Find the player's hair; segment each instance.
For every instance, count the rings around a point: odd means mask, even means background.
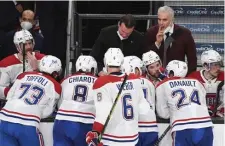
[[[120,66],[107,66],[110,68],[116,68],[120,69]]]
[[[91,71],[91,72],[84,71],[81,69],[77,71],[80,73],[90,73],[95,75],[95,70],[92,66]]]
[[[168,13],[170,15],[172,22],[174,19],[174,11],[171,7],[167,6],[163,6],[158,9],[158,14],[161,12]]]
[[[119,24],[120,26],[123,22],[127,28],[131,28],[136,26],[136,21],[134,17],[130,14],[127,14],[125,15],[120,18]]]

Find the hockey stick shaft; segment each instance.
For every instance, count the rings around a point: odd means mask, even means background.
[[[23,72],[25,72],[25,43],[23,43],[22,53],[23,55]]]
[[[109,122],[109,120],[110,120],[115,107],[119,98],[124,86],[127,79],[127,74],[125,74],[125,76],[120,88],[118,93],[112,106],[108,116],[104,125],[103,128],[102,132],[99,137],[99,141],[101,141],[103,133],[104,133],[105,129],[107,126]]]
[[[26,42],[25,37],[26,33],[25,35],[25,29],[23,32],[23,43],[22,48],[23,46],[22,50],[23,64],[23,72],[25,72],[25,60],[26,62],[25,57],[26,56],[25,49],[25,44]]]
[[[220,90],[221,90],[224,84],[224,81],[222,81],[218,84],[217,88],[216,97],[216,102],[214,107],[212,116],[216,116],[217,109],[219,106],[220,105],[219,102],[220,98],[219,100],[220,96],[219,93],[220,95]]]
[[[171,128],[170,125],[169,125],[163,133],[158,139],[154,145],[154,146],[158,146],[159,144],[168,132]]]

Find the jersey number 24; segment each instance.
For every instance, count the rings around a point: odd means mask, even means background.
[[[200,100],[199,102],[199,97],[198,90],[193,90],[190,95],[188,92],[188,94],[182,89],[178,89],[180,90],[176,90],[172,91],[172,98],[179,97],[177,104],[176,103],[177,109],[180,109],[182,107],[190,104],[193,103],[200,105],[201,105]]]

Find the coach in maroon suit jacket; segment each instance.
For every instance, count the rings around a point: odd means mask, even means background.
[[[195,43],[190,31],[187,29],[173,23],[174,15],[174,13],[173,9],[167,6],[163,6],[158,9],[158,25],[152,27],[147,30],[146,37],[145,36],[146,42],[146,47],[151,50],[155,51],[160,57],[163,63],[164,68],[167,65],[169,61],[174,60],[178,60],[185,61],[185,56],[186,54],[188,65],[188,73],[190,73],[196,70],[197,65],[196,48]],[[170,40],[167,46],[169,47],[165,48],[164,47],[164,41],[166,45],[166,39],[170,37]],[[166,50],[164,53],[164,49]]]

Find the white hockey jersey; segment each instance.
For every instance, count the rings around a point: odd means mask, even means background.
[[[95,81],[98,78],[90,74],[78,73],[64,79],[61,83],[62,88],[62,92],[60,100],[58,105],[59,109],[57,113],[56,119],[59,120],[65,120],[84,123],[93,124],[95,116],[95,111],[93,95],[93,85]]]
[[[102,137],[102,141],[104,145],[129,146],[134,146],[138,141],[138,131],[139,133],[138,125],[139,115],[146,115],[149,111],[150,107],[148,103],[144,98],[144,95],[142,89],[141,83],[139,78],[132,74],[130,74],[127,80],[117,103],[111,116],[111,117]],[[94,91],[94,99],[95,103],[96,113],[95,123],[101,123],[99,125],[104,125],[108,116],[112,106],[118,93],[125,75],[123,74],[116,73],[105,76],[99,77],[96,81],[93,87]],[[95,124],[94,124],[93,130],[96,130]]]
[[[24,125],[34,126],[39,127],[40,119],[45,118],[46,118],[51,115],[60,96],[61,92],[61,87],[59,83],[55,81],[52,77],[41,73],[35,72],[27,72],[20,74],[15,82],[11,88],[7,96],[7,101],[5,106],[1,109],[0,114],[0,120],[7,121]]]
[[[172,130],[170,131],[178,131],[186,129],[195,129],[209,127],[213,126],[207,107],[206,102],[205,95],[206,97],[206,92],[204,86],[198,80],[190,78],[184,78],[175,77],[171,78],[165,79],[163,81],[159,83],[156,89],[156,109],[159,116],[166,119],[170,117],[170,122]]]
[[[14,54],[7,57],[0,61],[0,98],[5,99],[6,95],[7,92],[5,91],[8,86],[12,85],[15,81],[18,75],[22,73],[23,71],[23,62],[20,60],[19,59],[17,54]],[[39,61],[43,58],[44,54],[40,54],[40,53],[33,52],[32,54],[35,56],[38,61]],[[25,67],[25,71],[33,71],[29,63],[26,60]]]
[[[215,107],[216,103],[216,95],[218,84],[222,81],[224,81],[224,73],[222,70],[219,74],[218,77],[212,80],[209,80],[205,79],[204,75],[203,74],[204,70],[199,70],[201,71],[197,71],[192,73],[187,77],[191,77],[196,79],[203,83],[204,87],[205,86],[207,94],[206,95],[206,101],[209,109],[213,111]],[[220,110],[224,112],[224,109]]]
[[[151,81],[144,77],[140,77],[141,81],[142,88],[144,93],[144,96],[148,103],[149,103],[150,109],[148,114],[144,115],[139,115],[139,131],[142,132],[154,132],[158,131],[156,119],[155,110],[155,87]]]

